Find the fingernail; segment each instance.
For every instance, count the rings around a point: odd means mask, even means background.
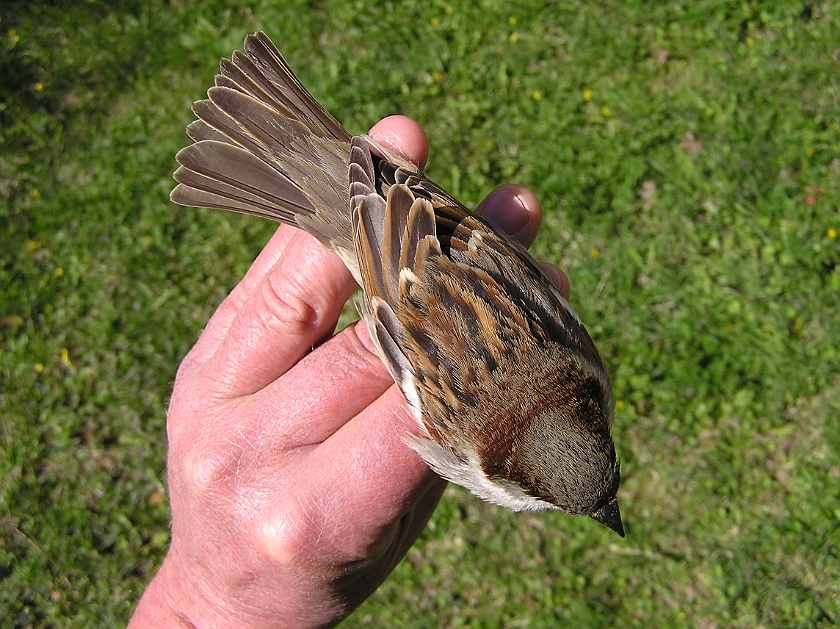
[[[368,136],[378,144],[404,158],[408,159],[404,152],[393,140],[389,135],[378,133],[374,133]]]
[[[481,217],[508,235],[512,237],[525,227],[528,221],[528,214],[524,205],[517,195],[501,187],[493,191],[480,205],[477,212]]]

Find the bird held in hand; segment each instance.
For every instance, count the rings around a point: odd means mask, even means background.
[[[518,511],[556,509],[593,518],[624,537],[616,496],[620,475],[610,431],[614,405],[610,381],[598,352],[575,312],[524,248],[489,225],[424,176],[419,168],[364,135],[353,137],[308,93],[264,32],[247,37],[244,51],[224,61],[206,100],[194,103],[197,118],[187,129],[195,143],[180,151],[171,200],[182,205],[218,208],[270,218],[308,231],[338,254],[364,290],[363,317],[382,358],[420,424],[422,435],[405,439],[437,473],[486,500]]]

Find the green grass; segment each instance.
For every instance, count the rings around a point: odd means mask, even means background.
[[[185,144],[190,105],[211,84],[218,62],[255,29],[266,29],[310,88],[351,132],[362,132],[383,115],[399,112],[418,118],[431,138],[430,176],[473,206],[497,184],[513,180],[531,187],[543,202],[547,221],[534,250],[569,272],[573,301],[610,366],[618,404],[614,433],[624,476],[620,497],[628,537],[623,542],[595,523],[557,514],[515,515],[450,488],[422,538],[379,591],[345,624],[350,627],[825,627],[840,623],[840,89],[840,7],[826,2],[699,0],[695,2],[406,2],[148,2],[2,3],[0,18],[0,625],[11,627],[115,626],[125,621],[169,545],[165,494],[165,411],[176,367],[217,305],[238,280],[274,228],[264,221],[168,204],[175,151]]]

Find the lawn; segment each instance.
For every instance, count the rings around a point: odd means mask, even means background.
[[[600,349],[613,378],[618,408],[613,433],[624,476],[619,496],[627,534],[625,541],[595,523],[557,513],[521,515],[488,505],[451,487],[422,537],[378,592],[345,622],[347,627],[826,627],[840,624],[840,8],[832,2],[706,0],[652,3],[641,0],[469,2],[93,0],[71,3],[7,1],[0,6],[0,590],[0,627],[106,627],[123,625],[169,546],[164,419],[176,368],[215,309],[274,231],[271,222],[214,211],[179,208],[168,202],[175,152],[186,144],[191,102],[203,95],[219,65],[251,31],[265,29],[312,92],[354,134],[391,112],[409,114],[424,125],[431,140],[430,176],[472,207],[497,184],[513,181],[532,187],[544,205],[546,220],[534,251],[565,269],[572,282],[572,301]]]

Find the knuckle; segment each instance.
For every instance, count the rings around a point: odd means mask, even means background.
[[[257,541],[264,557],[275,565],[291,569],[300,568],[312,563],[314,557],[320,556],[315,547],[324,540],[324,529],[327,523],[322,510],[312,505],[302,505],[295,501],[288,501],[283,513],[274,513],[259,524],[256,534]]]
[[[178,443],[172,443],[170,460],[180,481],[193,500],[205,505],[209,501],[217,504],[234,502],[247,494],[249,484],[254,474],[256,461],[249,454],[249,436],[233,431],[223,436],[217,434],[212,436],[199,430],[182,436]]]
[[[224,489],[228,487],[238,465],[238,461],[227,452],[196,448],[187,453],[182,462],[180,472],[180,476],[188,492],[195,498],[209,498],[222,493]]]
[[[322,317],[316,305],[312,303],[308,297],[308,292],[302,285],[301,278],[287,275],[281,278],[269,276],[261,285],[259,289],[259,300],[257,304],[257,313],[263,325],[273,329],[280,326],[291,333],[305,334],[322,326]]]

